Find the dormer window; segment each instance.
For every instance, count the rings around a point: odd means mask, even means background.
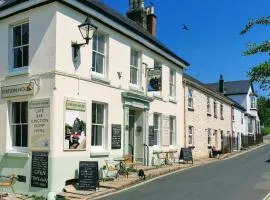
[[[251,108],[252,109],[257,109],[257,101],[256,96],[250,96]]]

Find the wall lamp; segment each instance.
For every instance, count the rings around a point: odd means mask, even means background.
[[[34,85],[37,85],[35,86],[40,87],[40,80],[32,79],[31,78],[27,86],[27,91],[30,91],[34,89]]]
[[[74,53],[74,57],[77,57],[80,47],[84,45],[89,44],[89,39],[90,41],[93,37],[97,29],[97,27],[91,23],[89,16],[88,15],[86,19],[82,24],[78,25],[79,30],[82,36],[85,41],[85,43],[82,43],[72,42],[71,46],[72,46]]]

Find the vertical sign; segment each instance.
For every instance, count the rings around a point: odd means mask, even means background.
[[[50,100],[48,99],[41,99],[37,100],[31,100],[29,103],[29,116],[28,123],[29,121],[28,128],[29,126],[30,144],[30,148],[31,150],[40,151],[49,151],[50,146],[49,141],[50,143]]]
[[[111,143],[111,148],[114,149],[121,149],[121,124],[112,124],[112,128]]]
[[[162,87],[162,69],[160,68],[155,68],[148,71],[148,85],[147,87],[148,91],[161,91]]]
[[[64,150],[85,150],[86,148],[86,103],[84,102],[73,101],[67,100],[66,103],[65,127],[64,146]]]
[[[46,152],[32,152],[31,172],[31,186],[33,187],[48,188],[48,153]]]
[[[163,131],[162,132],[162,144],[165,145],[165,146],[170,144],[170,129],[169,120],[169,116],[165,115],[163,115],[162,126]]]
[[[98,162],[96,161],[80,161],[79,166],[79,189],[82,190],[96,190],[96,188],[98,184]]]

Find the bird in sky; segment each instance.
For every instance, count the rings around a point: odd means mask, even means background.
[[[183,23],[183,28],[181,29],[185,30],[189,30],[189,28],[184,24]]]

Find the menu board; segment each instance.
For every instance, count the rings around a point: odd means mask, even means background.
[[[187,161],[192,161],[193,164],[193,160],[191,148],[181,148],[179,159],[179,160],[183,160],[189,162]]]
[[[121,149],[121,124],[112,124],[112,128],[111,143],[111,148],[114,149]]]
[[[79,190],[96,190],[96,188],[98,184],[98,162],[96,161],[80,161],[79,166]]]
[[[33,187],[48,188],[48,152],[32,152],[32,156],[31,171],[31,186]]]
[[[154,126],[149,126],[149,133],[148,137],[149,141],[149,146],[154,146],[156,143],[156,139],[154,130]]]

